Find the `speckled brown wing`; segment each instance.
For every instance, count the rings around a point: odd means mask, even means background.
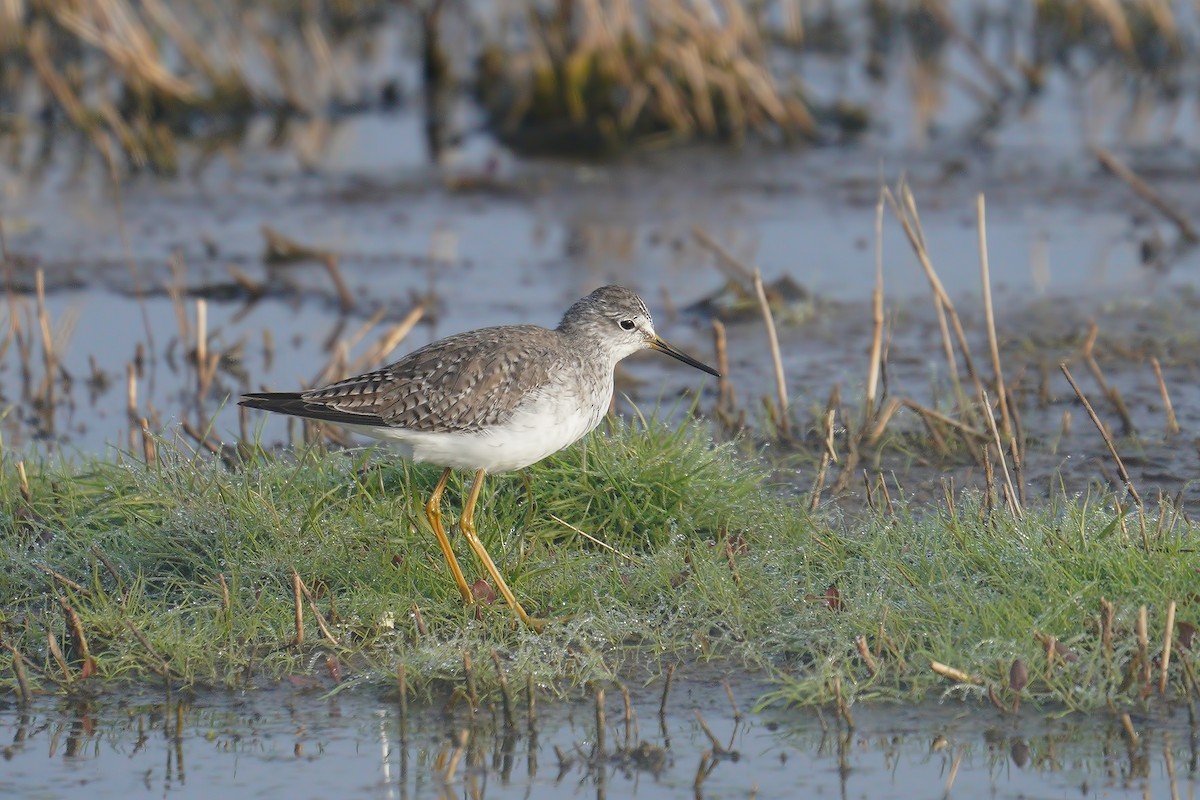
[[[502,326],[453,335],[417,350],[384,368],[299,395],[305,406],[353,418],[374,417],[384,425],[422,432],[475,432],[508,419],[524,398],[551,382],[550,356],[555,350],[557,333],[537,326]]]

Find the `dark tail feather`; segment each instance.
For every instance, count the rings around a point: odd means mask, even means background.
[[[344,424],[374,426],[386,425],[383,419],[375,415],[361,414],[345,412],[318,402],[306,401],[301,393],[291,392],[282,393],[250,393],[242,395],[238,405],[251,408],[316,420]]]

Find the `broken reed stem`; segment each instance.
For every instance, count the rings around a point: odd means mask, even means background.
[[[731,706],[735,723],[742,721],[742,714],[735,700],[729,680],[725,679],[723,682],[723,686]]]
[[[694,708],[693,711],[695,718],[703,731],[709,739],[715,754],[724,754],[729,753],[727,749],[719,739],[715,735],[707,723],[699,710]]]
[[[1003,433],[1006,439],[1011,437],[1013,429],[1009,411],[1007,393],[1003,376],[998,346],[990,280],[987,240],[985,202],[984,194],[980,193],[977,197],[978,230],[983,298],[989,346],[995,379],[998,403],[1000,408]]]
[[[1089,416],[1100,433],[1106,445],[1118,468],[1118,472],[1130,494],[1140,509],[1142,505],[1142,499],[1136,490],[1126,469],[1118,454],[1111,438],[1092,406],[1078,386],[1070,372],[1065,362],[1061,362],[1060,368],[1085,408]]]
[[[1170,203],[1119,159],[1108,150],[1100,146],[1092,146],[1091,151],[1103,167],[1127,184],[1135,193],[1174,224],[1183,238],[1192,244],[1200,240],[1200,236],[1189,219],[1180,211]]]
[[[1170,661],[1176,612],[1176,603],[1173,599],[1168,604],[1163,646],[1161,658],[1161,671],[1159,685],[1159,694],[1165,694],[1168,681],[1168,669]]]
[[[23,656],[14,645],[6,641],[4,645],[11,652],[14,673],[17,681],[19,706],[28,706],[33,697]]]
[[[676,666],[674,663],[667,665],[665,681],[660,703],[659,713],[660,717],[665,717],[669,694],[672,686],[673,676]]]
[[[717,408],[731,416],[736,405],[736,400],[733,386],[729,377],[729,366],[725,325],[718,319],[714,318],[712,322],[717,369],[720,374],[718,381],[718,393]]]
[[[1129,713],[1122,713],[1121,720],[1122,726],[1128,742],[1128,746],[1132,749],[1136,749],[1139,743],[1139,737],[1132,723]]]
[[[146,417],[141,417],[139,421],[141,431],[144,460],[148,466],[154,466],[157,462],[156,446],[149,428],[149,423]]]
[[[876,676],[878,672],[878,663],[870,651],[865,636],[860,634],[855,638],[855,644],[860,656],[872,677]]]
[[[597,732],[596,737],[595,756],[601,759],[604,755],[606,750],[605,741],[605,730],[606,726],[605,717],[605,691],[601,688],[596,690],[595,699],[595,717]]]
[[[1160,363],[1157,358],[1152,356],[1150,360],[1155,373],[1166,416],[1166,434],[1169,436],[1179,433],[1180,430],[1169,394],[1165,382]]]
[[[777,334],[771,310],[765,292],[760,271],[756,268],[753,273],[754,288],[763,317],[768,336],[774,368],[774,373],[779,405],[779,416],[780,432],[784,438],[790,437],[790,415],[786,384]]]
[[[406,664],[402,661],[398,664],[397,673],[397,678],[399,695],[401,740],[403,741],[407,732],[407,716],[408,708]]]
[[[527,675],[526,687],[527,701],[527,726],[528,734],[532,737],[536,735],[537,721],[535,684],[532,672]]]
[[[137,375],[135,366],[132,362],[127,364],[127,414],[131,421],[137,421],[139,417],[137,410]]]

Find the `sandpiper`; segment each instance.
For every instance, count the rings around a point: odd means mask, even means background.
[[[441,521],[440,500],[453,469],[474,471],[474,479],[462,510],[460,526],[467,541],[514,612],[532,629],[541,631],[546,620],[530,617],[518,602],[475,532],[473,516],[485,475],[522,469],[574,443],[599,424],[612,403],[614,367],[625,357],[649,347],[717,377],[719,372],[664,342],[656,333],[648,307],[635,292],[620,286],[603,286],[572,305],[554,330],[531,324],[484,328],[453,335],[424,346],[391,365],[317,389],[287,393],[254,393],[242,395],[240,405],[337,424],[398,444],[404,458],[445,467],[424,509],[464,602],[471,604],[475,597],[458,564]]]

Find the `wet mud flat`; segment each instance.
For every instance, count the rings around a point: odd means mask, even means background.
[[[1029,707],[1015,717],[959,700],[910,706],[855,706],[852,721],[810,709],[752,711],[753,697],[764,688],[749,676],[721,676],[702,666],[692,676],[679,669],[667,694],[661,676],[642,687],[550,701],[537,686],[531,706],[527,687],[512,687],[511,710],[500,697],[471,698],[462,693],[420,698],[373,691],[325,694],[329,687],[308,680],[242,693],[162,695],[150,690],[109,692],[95,699],[40,699],[33,707],[0,707],[1,788],[11,796],[72,797],[79,792],[187,797],[223,792],[232,797],[289,796],[470,797],[781,797],[794,795],[887,798],[922,796],[1189,796],[1198,781],[1197,737],[1183,713],[1138,715],[1129,731],[1112,718],[1066,717]]]

